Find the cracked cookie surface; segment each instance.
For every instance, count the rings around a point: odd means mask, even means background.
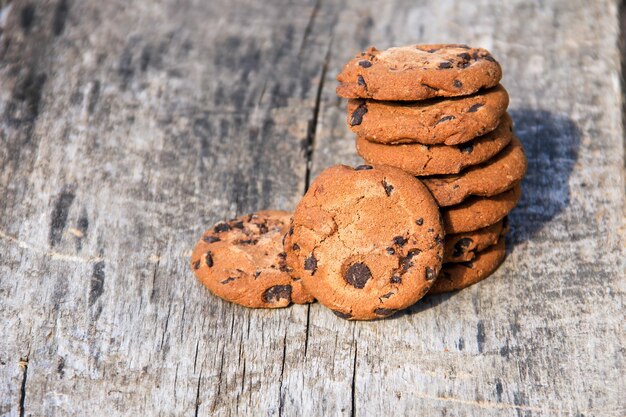
[[[448,263],[443,265],[440,275],[430,291],[429,294],[435,294],[453,291],[462,289],[481,281],[489,276],[501,265],[504,260],[506,253],[504,238],[501,238],[496,244],[477,254],[476,258],[470,262],[456,263]]]
[[[414,101],[437,97],[450,97],[470,95],[483,88],[489,88],[498,85],[502,75],[501,67],[487,50],[458,44],[435,44],[431,45],[412,45],[392,48],[382,51],[372,47],[358,55],[344,66],[337,79],[340,83],[336,90],[338,96],[345,98],[371,98],[377,100],[400,101]]]
[[[493,158],[480,165],[474,166],[458,174],[436,177],[422,178],[423,183],[430,191],[440,207],[456,205],[472,195],[489,197],[503,192],[511,188],[523,178],[527,169],[527,162],[521,142],[514,136],[511,143],[503,150]]]
[[[394,166],[412,174],[418,176],[453,174],[459,173],[464,168],[485,162],[497,154],[509,144],[513,136],[511,118],[506,112],[502,117],[499,125],[494,131],[459,145],[438,145],[408,144],[388,145],[371,142],[357,135],[356,142],[357,153],[368,163]]]
[[[220,222],[205,232],[194,248],[191,259],[191,268],[198,279],[214,294],[224,299],[247,307],[258,308],[274,308],[285,307],[292,303],[302,304],[312,302],[313,298],[304,290],[299,280],[292,278],[286,262],[286,255],[283,249],[283,237],[288,231],[291,213],[280,211],[261,211],[224,222]]]
[[[408,143],[419,143],[429,145],[439,144],[454,145],[466,142],[494,130],[498,126],[510,100],[503,86],[499,85],[491,89],[479,92],[470,96],[413,102],[398,102],[352,99],[348,101],[348,125],[354,133],[372,142],[387,144]]]
[[[340,317],[355,320],[375,319],[388,316],[413,304],[423,296],[433,284],[442,264],[444,232],[438,208],[427,189],[414,177],[396,168],[385,166],[360,166],[355,168],[339,165],[324,170],[313,183],[294,212],[292,229],[285,240],[288,264],[310,294]]]

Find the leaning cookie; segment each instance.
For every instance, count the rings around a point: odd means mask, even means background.
[[[491,89],[479,92],[471,96],[413,102],[387,102],[359,99],[351,99],[348,103],[348,124],[351,130],[360,136],[372,142],[387,144],[410,143],[455,145],[469,141],[476,137],[492,131],[497,127],[508,105],[509,99],[507,91],[499,85]]]
[[[458,205],[442,208],[442,215],[444,222],[446,234],[455,234],[477,230],[495,223],[505,217],[516,205],[521,194],[521,184],[517,184],[509,190],[491,197],[470,197]]]
[[[448,44],[450,45],[414,45],[390,48],[382,52],[372,47],[347,63],[337,77],[340,84],[336,90],[338,96],[346,98],[371,98],[377,100],[402,101],[414,101],[437,97],[450,97],[470,95],[483,88],[489,88],[498,85],[502,75],[501,67],[487,50],[479,48],[472,48],[466,45]]]
[[[433,145],[411,144],[387,145],[371,142],[362,137],[358,136],[356,140],[357,153],[369,164],[389,165],[397,167],[416,176],[423,176],[459,173],[464,168],[485,162],[497,154],[509,144],[513,137],[512,128],[512,120],[506,112],[502,117],[499,125],[495,130],[466,143],[451,146],[445,145]]]
[[[465,262],[473,260],[478,253],[497,243],[499,239],[507,234],[508,230],[508,225],[507,216],[505,218],[492,225],[474,231],[457,234],[446,235],[444,243],[444,263]]]
[[[453,291],[465,288],[486,278],[492,274],[503,262],[506,254],[505,244],[504,239],[500,239],[498,243],[477,254],[476,258],[469,262],[444,264],[442,271],[428,294],[435,294]]]
[[[225,222],[221,222],[205,232],[195,247],[191,259],[191,267],[197,278],[214,294],[224,299],[243,306],[254,308],[272,308],[285,307],[292,303],[302,304],[312,302],[313,298],[304,290],[300,282],[292,279],[283,248],[282,240],[288,229],[291,216],[289,212],[277,211],[262,211]]]
[[[301,278],[305,289],[321,303],[340,317],[355,320],[366,320],[386,317],[415,303],[428,291],[441,266],[443,251],[443,229],[438,208],[427,189],[414,177],[396,168],[385,166],[360,166],[355,169],[339,164],[322,172],[313,183],[295,210],[293,218],[293,232],[287,236],[285,243],[288,254],[287,261],[295,277]]]
[[[527,169],[527,162],[521,142],[514,136],[512,142],[500,153],[490,160],[480,165],[471,167],[459,174],[437,177],[422,178],[423,183],[430,191],[440,207],[456,205],[460,203],[470,195],[490,197],[503,192],[511,188],[523,178]]]

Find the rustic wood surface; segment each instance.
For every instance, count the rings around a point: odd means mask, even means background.
[[[123,415],[378,416],[382,415],[461,416],[622,416],[626,414],[625,245],[624,149],[620,89],[619,2],[610,0],[476,1],[203,0],[92,0],[0,1],[0,415]],[[521,203],[513,215],[508,258],[493,278],[455,294],[430,297],[393,319],[367,323],[345,322],[319,305],[293,307],[279,311],[248,310],[214,298],[197,283],[186,264],[191,248],[203,229],[217,221],[261,208],[293,209],[311,178],[334,163],[358,163],[352,137],[345,125],[345,102],[334,97],[335,77],[344,61],[371,43],[381,48],[408,43],[455,41],[488,47],[503,65],[516,130],[527,150],[530,166]]]

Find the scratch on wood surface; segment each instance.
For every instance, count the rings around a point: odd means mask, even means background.
[[[69,262],[84,263],[95,263],[105,261],[101,256],[84,257],[66,254],[28,243],[28,242],[19,239],[0,230],[0,238],[15,244],[19,247],[50,258]]]
[[[548,413],[559,415],[566,415],[605,412],[612,413],[626,411],[626,408],[599,410],[601,409],[586,410],[566,411],[562,409],[558,409],[543,407],[538,407],[526,405],[519,405],[507,403],[486,401],[482,400],[466,400],[453,397],[433,396],[419,392],[414,392],[411,394],[418,398],[425,400],[444,402],[460,404],[478,408],[487,409],[515,410]]]

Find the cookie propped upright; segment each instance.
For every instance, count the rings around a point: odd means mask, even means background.
[[[338,96],[345,98],[371,98],[377,100],[402,101],[414,101],[437,97],[452,97],[470,95],[481,89],[495,87],[503,76],[500,65],[487,50],[459,44],[433,44],[431,45],[414,45],[390,48],[381,52],[372,46],[348,62],[337,77],[340,84],[336,90]]]
[[[354,168],[338,164],[322,172],[313,183],[294,212],[292,233],[285,242],[288,264],[293,270],[294,276],[301,278],[306,291],[340,317],[355,320],[366,320],[386,317],[415,303],[430,289],[442,266],[444,232],[438,207],[425,186],[413,176],[393,167],[364,165]]]

